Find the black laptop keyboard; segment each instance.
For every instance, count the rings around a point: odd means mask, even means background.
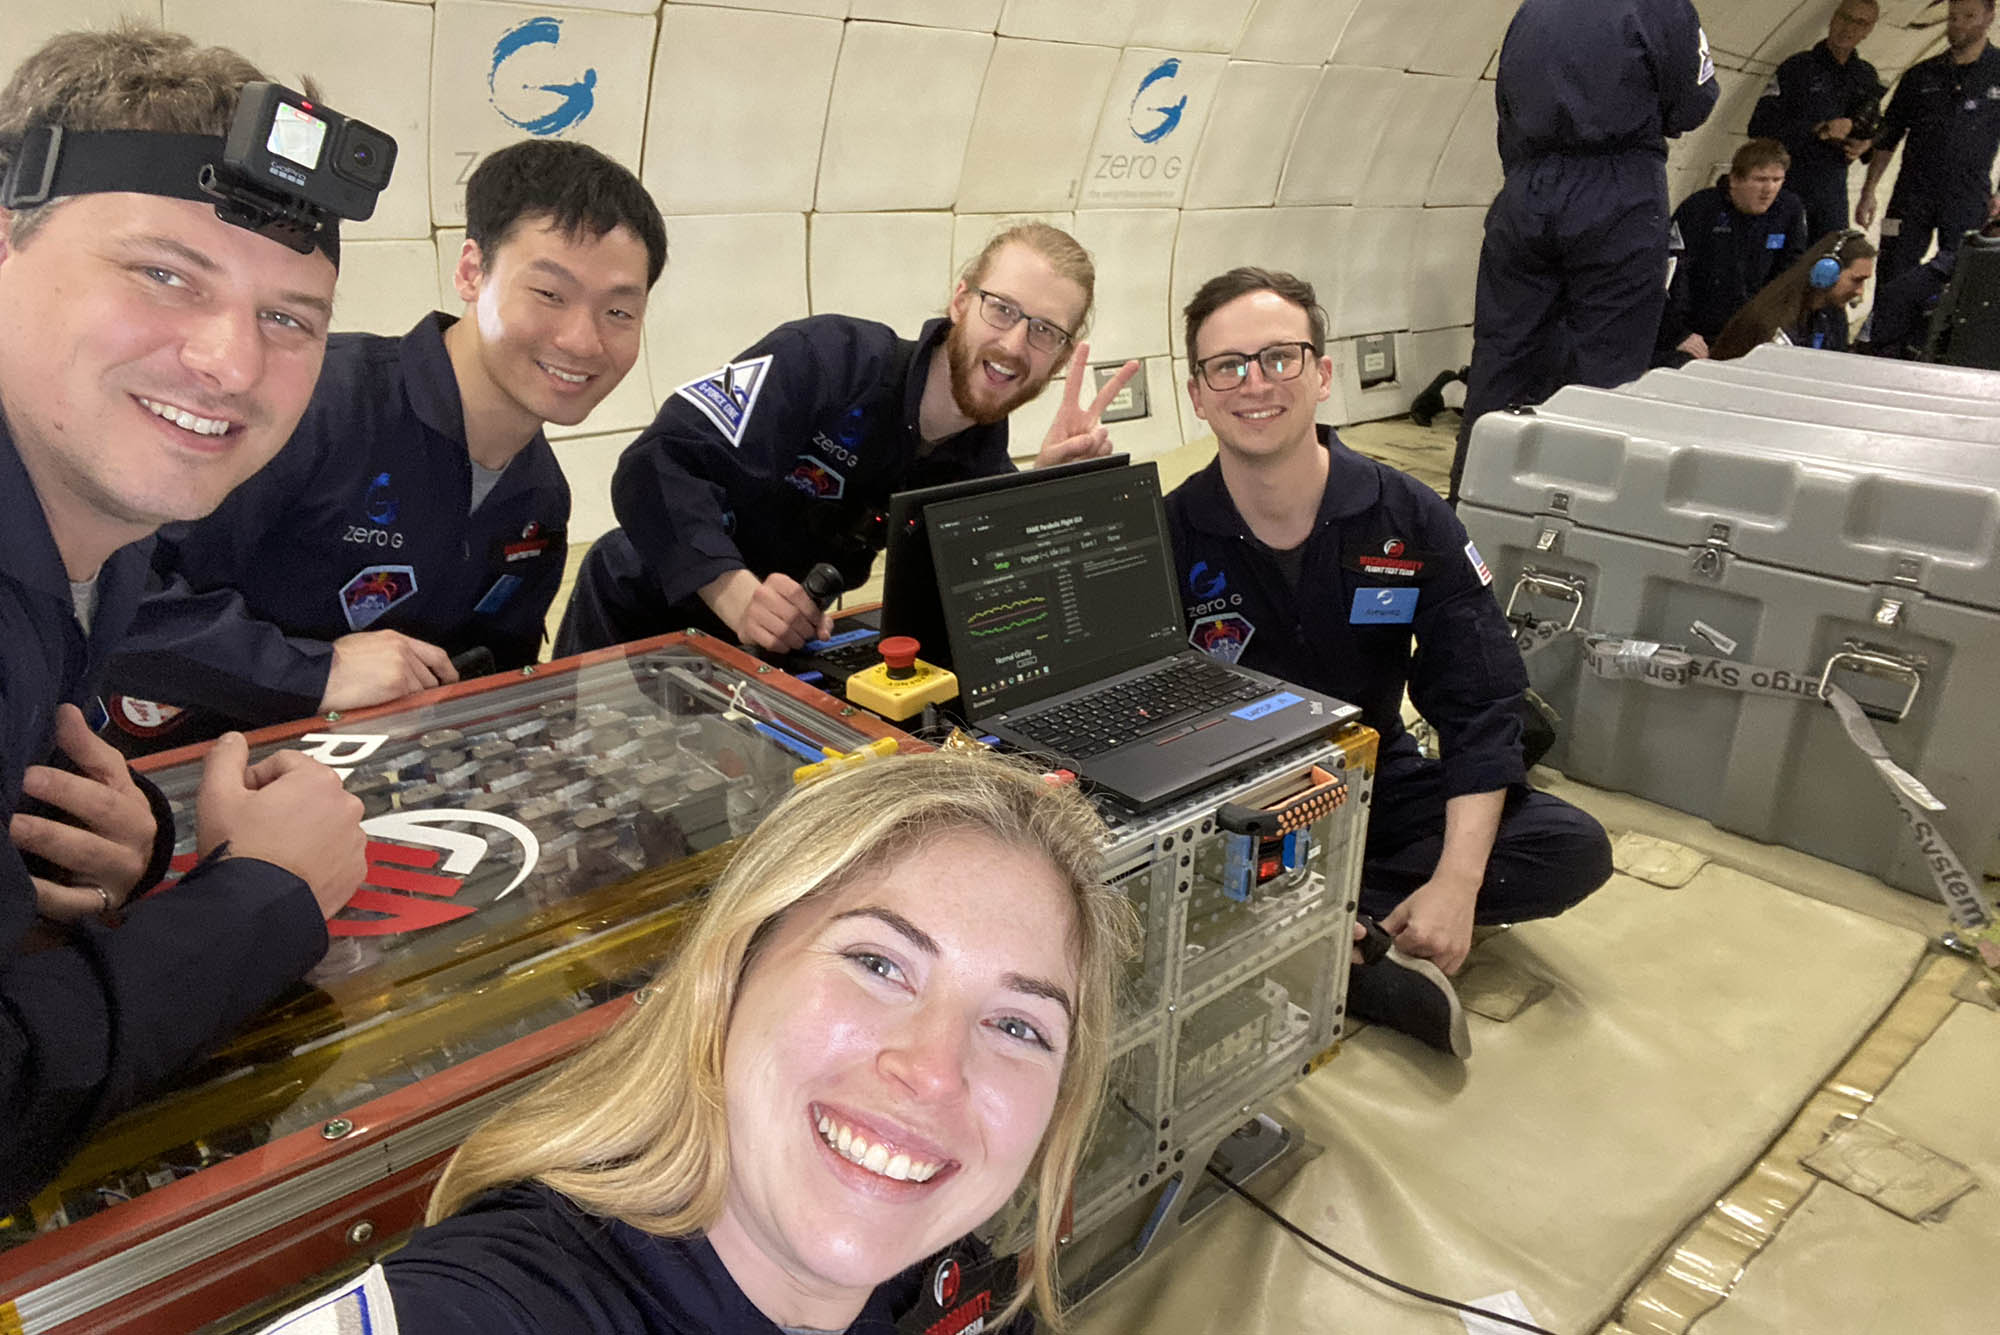
[[[1177,657],[1137,677],[1038,712],[1008,720],[1014,730],[1057,753],[1081,761],[1137,739],[1172,730],[1188,730],[1199,716],[1238,701],[1247,701],[1269,693],[1269,685],[1243,676],[1200,655],[1188,654]]]

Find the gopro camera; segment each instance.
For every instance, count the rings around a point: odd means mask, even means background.
[[[68,132],[55,125],[36,125],[18,135],[0,136],[0,208],[18,211],[66,195],[125,190],[213,204],[217,217],[306,253],[318,247],[338,264],[338,221],[368,219],[391,175],[398,147],[390,135],[339,114],[294,91],[265,81],[244,85],[235,115],[218,155],[215,136],[126,130]]]
[[[384,132],[344,116],[289,89],[271,83],[255,82],[244,85],[214,184],[204,180],[204,187],[226,195],[232,190],[269,192],[347,220],[360,221],[371,217],[380,191],[388,185],[397,152],[396,141]]]

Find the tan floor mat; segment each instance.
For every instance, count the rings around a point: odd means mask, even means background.
[[[1621,876],[1570,915],[1498,935],[1479,949],[1553,986],[1508,1025],[1472,1018],[1474,1057],[1463,1068],[1389,1031],[1368,1030],[1283,1101],[1279,1113],[1325,1149],[1278,1197],[1287,1215],[1351,1255],[1403,1281],[1465,1300],[1518,1290],[1539,1322],[1563,1333],[1596,1329],[1671,1238],[1745,1170],[1905,985],[1924,947],[1919,935],[1712,864],[1672,892]],[[1238,1202],[1222,1202],[1181,1244],[1102,1293],[1079,1316],[1081,1334],[1269,1331],[1464,1334],[1458,1316],[1385,1293],[1316,1257]]]
[[[1807,1331],[1820,1335],[1908,1335],[1912,1332],[1967,1332],[2000,1328],[2000,1286],[1994,1279],[2000,1243],[2000,1076],[2000,1013],[1961,1003],[1888,1086],[1864,1120],[1888,1128],[1970,1168],[1978,1185],[1945,1208],[1941,1218],[1915,1224],[1840,1186],[1820,1181],[1770,1244],[1751,1262],[1731,1297],[1691,1328],[1696,1335],[1772,1335]]]

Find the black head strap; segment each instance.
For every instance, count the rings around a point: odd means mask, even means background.
[[[0,186],[0,207],[17,211],[66,196],[110,192],[133,192],[212,204],[223,220],[262,234],[304,254],[319,248],[337,268],[339,263],[338,218],[269,195],[232,188],[217,173],[225,151],[222,137],[129,130],[78,132],[40,125],[7,142],[10,159]]]

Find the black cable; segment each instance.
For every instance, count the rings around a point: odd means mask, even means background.
[[[1539,1335],[1556,1335],[1543,1327],[1427,1292],[1391,1279],[1348,1257],[1295,1224],[1274,1208],[1215,1167],[1210,1163],[1205,1169],[1231,1191],[1275,1222],[1289,1233],[1347,1267],[1376,1282],[1407,1296]]]

